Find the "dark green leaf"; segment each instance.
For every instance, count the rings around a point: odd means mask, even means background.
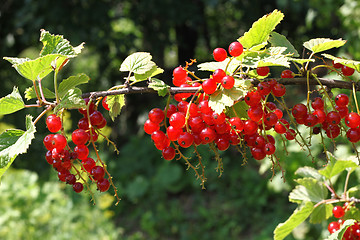
[[[169,92],[169,86],[162,81],[158,79],[154,79],[154,77],[149,84],[148,87],[153,89],[157,91],[159,96],[163,96],[162,97],[166,96]]]
[[[82,73],[75,76],[71,76],[68,78],[63,80],[59,85],[58,91],[59,95],[60,99],[61,98],[71,89],[81,84],[87,83],[90,79],[87,75]]]
[[[298,57],[300,56],[293,45],[290,43],[286,37],[276,32],[272,32],[270,37],[269,41],[273,47],[286,47],[287,50],[283,53],[286,54],[290,54],[294,57]]]
[[[10,114],[20,110],[24,108],[26,106],[25,105],[19,92],[17,88],[15,87],[14,86],[12,93],[0,99],[0,115]]]
[[[83,108],[86,106],[84,101],[81,95],[82,95],[82,93],[80,89],[76,88],[73,88],[69,90],[68,91],[63,97],[60,102],[54,109],[55,113],[56,112],[63,108],[68,109],[74,109]]]

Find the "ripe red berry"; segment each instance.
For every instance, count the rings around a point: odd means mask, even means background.
[[[102,122],[104,118],[101,112],[97,111],[94,111],[90,116],[90,122],[92,126],[96,126],[102,123]]]
[[[324,108],[324,102],[320,97],[316,97],[316,98],[312,100],[311,105],[314,110],[318,109],[323,110]]]
[[[107,102],[106,103],[107,99],[107,96],[105,96],[102,100],[102,104],[103,108],[109,111],[110,109]]]
[[[338,106],[347,106],[349,102],[349,97],[345,94],[338,94],[335,99],[335,104]]]
[[[62,126],[61,118],[54,114],[50,114],[46,119],[46,123],[47,127],[48,128],[50,132],[54,133],[60,131],[60,130]]]
[[[225,122],[226,116],[224,112],[223,112],[220,114],[218,114],[214,112],[212,115],[213,120],[214,124],[221,124]]]
[[[238,117],[234,117],[230,119],[229,120],[230,126],[237,132],[239,132],[243,130],[244,126],[244,122]]]
[[[176,80],[177,79],[181,80],[186,78],[187,77],[187,73],[185,69],[184,69],[180,66],[178,67],[176,67],[173,71],[173,76]]]
[[[323,123],[326,119],[326,114],[323,110],[319,109],[316,109],[312,114],[316,116],[318,121],[316,122],[320,123]]]
[[[312,114],[307,114],[307,115],[304,119],[304,125],[310,127],[312,127],[319,123],[318,120],[317,116]]]
[[[228,75],[224,77],[223,78],[221,82],[221,84],[225,89],[229,89],[233,88],[235,81],[233,77],[232,76],[228,76]]]
[[[347,138],[350,142],[355,143],[359,141],[360,139],[360,129],[358,128],[350,128],[346,133]]]
[[[159,108],[155,108],[153,109],[149,112],[148,116],[150,120],[151,121],[155,123],[159,124],[164,120],[165,116],[164,111]]]
[[[291,70],[287,69],[283,71],[282,70],[281,77],[282,78],[294,78],[294,74]]]
[[[212,110],[210,106],[208,104],[208,100],[202,100],[200,103],[199,101],[198,108],[199,109],[201,113],[208,114],[212,112]]]
[[[103,178],[99,180],[98,179],[97,185],[97,189],[101,192],[106,192],[109,188],[110,187],[110,183],[108,179],[104,178]]]
[[[66,139],[63,135],[59,134],[55,134],[52,139],[52,143],[53,147],[59,149],[57,150],[61,150],[65,148],[67,144],[67,140]]]
[[[338,135],[339,137],[340,131],[340,127],[337,125],[329,125],[326,129],[326,134],[329,138],[333,139],[337,137]]]
[[[99,180],[103,178],[104,178],[105,174],[105,171],[103,167],[101,166],[96,166],[91,169],[91,174],[94,180]]]
[[[289,129],[285,134],[285,138],[288,140],[294,140],[296,136],[296,133],[294,129]]]
[[[87,143],[90,138],[89,134],[84,130],[82,129],[76,129],[72,134],[72,141],[73,141],[75,145],[83,145]]]
[[[247,105],[251,106],[255,106],[259,104],[261,100],[261,94],[257,91],[251,91],[247,93],[245,97],[245,101]]]
[[[270,70],[268,66],[263,66],[265,67],[257,67],[256,71],[259,76],[267,76],[269,74]]]
[[[224,61],[227,57],[227,53],[225,49],[223,48],[217,48],[213,50],[213,56],[215,60],[216,61],[220,62]]]
[[[344,65],[341,67],[341,70],[344,76],[350,76],[354,74],[355,70],[354,68],[348,67]]]
[[[262,107],[262,105],[258,104],[260,105],[253,106],[248,109],[247,113],[250,119],[256,122],[259,122],[262,118],[264,114]]]
[[[266,96],[271,92],[271,87],[269,83],[267,82],[260,82],[257,86],[257,90],[261,95]]]
[[[276,148],[274,144],[270,142],[266,143],[264,147],[264,151],[266,155],[271,155],[275,153]]]
[[[166,136],[164,132],[160,130],[156,130],[158,131],[154,131],[151,135],[151,138],[155,144],[160,144],[164,142]]]
[[[228,50],[230,55],[234,57],[236,57],[240,56],[243,52],[243,45],[239,42],[232,42],[229,46]]]
[[[91,172],[91,169],[96,166],[96,164],[94,160],[94,159],[88,157],[88,159],[87,157],[84,161],[83,159],[82,162],[83,166],[87,172]]]
[[[89,125],[88,120],[85,116],[84,118],[81,118],[78,122],[78,128],[81,129],[87,130],[89,129]]]
[[[72,185],[76,182],[76,178],[74,174],[67,174],[67,176],[65,178],[65,182],[68,184]]]
[[[193,135],[187,132],[183,132],[179,137],[177,141],[180,146],[184,148],[188,148],[189,147],[193,144],[194,140],[194,139]]]
[[[341,207],[343,206],[334,206],[333,210],[332,211],[335,218],[342,218],[344,216],[345,212],[343,208]]]
[[[185,116],[184,114],[180,112],[177,112],[172,114],[169,120],[170,125],[176,128],[183,128],[185,125],[185,120],[186,122]]]
[[[46,136],[45,137],[43,141],[43,143],[47,150],[51,151],[54,147],[52,142],[54,135],[55,134],[49,134]]]
[[[265,158],[266,154],[264,150],[262,149],[264,148],[260,148],[254,147],[252,148],[251,149],[251,153],[254,159],[259,160],[263,160],[261,159]]]
[[[159,124],[154,123],[148,119],[148,120],[145,121],[144,126],[144,130],[147,134],[151,134],[155,131],[159,130],[160,128]]]
[[[283,134],[289,130],[289,124],[287,120],[283,119],[279,119],[279,121],[275,124],[274,129],[277,133],[282,134]]]
[[[90,104],[89,108],[88,106],[89,110],[89,114],[93,113],[95,109],[95,105],[93,101]],[[87,108],[80,108],[78,111],[82,114],[86,116],[87,114]],[[89,98],[85,98],[84,100],[86,105],[89,105],[90,100]]]
[[[252,135],[256,133],[258,129],[258,124],[252,120],[248,120],[244,122],[244,128],[243,130],[245,135]]]
[[[71,173],[68,171],[59,171],[58,173],[58,177],[60,181],[64,182],[67,180],[65,180],[67,175]]]
[[[292,109],[292,115],[296,118],[304,118],[307,114],[307,108],[304,104],[298,103],[300,104],[296,104]]]
[[[204,92],[204,93],[209,94],[209,95],[214,93],[215,92],[217,88],[217,84],[215,80],[212,78],[205,80],[202,84],[202,88]]]
[[[218,138],[215,143],[216,143],[216,148],[217,146],[218,150],[223,151],[227,150],[229,148],[230,144],[229,139],[223,138]]]
[[[78,145],[74,148],[74,152],[78,153],[77,154],[77,158],[81,160],[83,160],[87,158],[89,154],[89,150],[86,145]]]
[[[327,120],[328,124],[332,125],[336,125],[340,123],[341,119],[341,117],[339,113],[335,111],[332,111],[328,113],[326,117],[326,122]]]
[[[279,97],[281,97],[285,95],[286,91],[286,89],[284,85],[279,83],[277,83],[277,85],[276,83],[272,89],[272,94],[273,92],[274,96]]]
[[[200,137],[203,143],[206,144],[214,141],[216,137],[216,131],[211,128],[207,127],[203,129],[200,133]]]
[[[275,113],[271,112],[269,113],[268,113],[264,116],[263,120],[265,125],[268,126],[272,127],[273,126],[277,123],[278,119],[277,115]]]
[[[83,184],[79,182],[77,182],[73,184],[73,189],[76,193],[80,193],[83,189]]]
[[[348,114],[345,117],[345,123],[348,127],[353,128],[355,128],[359,126],[360,124],[360,118],[359,114],[356,113],[356,112],[352,112]]]
[[[214,71],[213,74],[213,79],[218,83],[220,83],[222,81],[223,77],[227,76],[226,75],[225,71],[221,69],[218,69]]]
[[[337,106],[336,104],[335,109],[339,114],[341,118],[342,119],[346,117],[346,116],[349,112],[349,108],[346,106]]]
[[[334,59],[332,62],[333,66],[333,67],[338,69],[342,67],[343,65],[340,63],[335,63]]]
[[[171,146],[164,148],[162,151],[162,155],[164,159],[169,161],[173,159],[175,156],[175,149],[172,147]]]
[[[167,133],[167,135],[170,141],[176,141],[180,135],[183,131],[181,128],[177,128],[172,126],[169,126],[166,131]]]

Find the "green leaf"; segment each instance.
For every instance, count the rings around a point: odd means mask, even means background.
[[[144,52],[137,52],[130,55],[125,59],[121,65],[120,70],[121,71],[127,71],[132,72],[136,74],[144,74],[148,71],[152,69],[152,68],[157,65],[152,61],[151,62],[152,57],[150,53]]]
[[[18,90],[18,88],[14,87],[12,93],[0,99],[0,115],[10,114],[20,110],[24,108],[26,106],[25,105],[20,94]]]
[[[302,177],[308,177],[313,178],[319,180],[324,180],[324,177],[320,174],[317,172],[319,171],[311,167],[306,166],[304,167],[298,168],[295,173],[296,174]]]
[[[333,216],[332,209],[333,209],[333,205],[331,204],[321,204],[315,208],[310,216],[310,223],[314,224],[318,224],[324,221]]]
[[[300,178],[302,179],[297,179],[295,180],[299,185],[296,186],[289,195],[289,199],[291,202],[300,203],[303,201],[310,201],[316,203],[317,203],[327,198],[328,193],[327,189],[322,182],[320,182],[313,178]]]
[[[256,52],[249,52],[243,55],[243,66],[246,66],[251,68],[255,68],[265,66],[283,66],[288,68],[290,67],[289,56],[283,54],[286,50],[286,48],[284,47],[271,47],[260,53]]]
[[[243,45],[244,48],[249,49],[254,46],[261,44],[268,41],[270,34],[281,21],[284,17],[284,14],[282,13],[278,10],[274,10],[273,12],[269,14],[264,16],[255,22],[253,24],[249,31],[247,32],[241,37],[237,40]]]
[[[359,72],[360,72],[360,61],[350,60],[336,57],[329,54],[323,54],[321,55],[329,59],[334,60],[335,63],[341,63],[341,64],[354,69]]]
[[[14,65],[18,64],[22,64],[23,63],[32,60],[29,58],[19,58],[7,57],[3,57],[3,59],[8,61],[12,64]]]
[[[221,62],[208,62],[202,63],[197,66],[199,71],[210,71],[212,72],[218,69],[226,70],[227,75],[228,74],[232,74],[241,64],[241,61],[235,58],[231,59],[231,61],[229,64],[230,58],[228,58]]]
[[[355,170],[358,166],[356,163],[350,160],[340,160],[335,158],[330,152],[327,153],[330,159],[327,164],[327,166],[323,169],[319,170],[319,173],[329,179],[338,174],[339,174],[345,170],[348,169],[351,171]]]
[[[25,94],[25,98],[28,100],[35,98],[37,98],[36,94],[34,90],[34,86],[27,88],[24,93]],[[55,97],[55,93],[48,89],[49,88],[42,87],[42,90],[45,98],[50,99],[54,99]],[[38,90],[40,89],[38,88],[40,87],[36,86]]]
[[[341,225],[340,229],[335,232],[329,236],[330,237],[325,240],[337,240],[342,239],[344,234],[348,227],[349,227],[355,223],[355,220],[351,219],[349,219],[347,220]]]
[[[18,155],[26,152],[31,143],[32,139],[34,139],[34,134],[36,131],[34,123],[32,121],[32,117],[28,115],[26,118],[26,131],[18,130],[7,130],[0,135],[0,178],[9,167]]]
[[[153,68],[143,74],[134,74],[134,76],[130,77],[130,81],[137,82],[143,81],[153,77],[164,72],[164,70],[156,66],[153,67]]]
[[[342,218],[347,219],[353,219],[359,221],[360,221],[360,210],[356,207],[350,207],[345,213],[344,217]]]
[[[285,238],[288,235],[299,225],[307,219],[308,217],[312,212],[314,208],[312,207],[314,206],[312,202],[306,202],[305,204],[300,207],[297,208],[289,218],[288,220],[287,220],[283,223],[281,223],[275,228],[274,233],[274,240],[281,240]]]
[[[231,89],[218,90],[209,97],[209,105],[212,109],[214,111],[219,114],[224,111],[226,107],[230,107],[234,105],[235,101],[242,97],[246,95],[246,91],[244,91],[238,88],[234,87]]]
[[[246,118],[246,119],[248,118],[247,111],[249,107],[245,102],[246,101],[239,101],[232,106],[227,108],[226,111],[226,115],[232,118],[233,117]]]
[[[270,36],[269,42],[270,42],[273,47],[286,47],[286,52],[285,50],[284,54],[290,54],[294,57],[298,57],[300,56],[295,48],[288,40],[285,36],[280,34],[276,32],[272,32]]]
[[[119,95],[111,95],[107,96],[107,100],[106,101],[109,107],[109,114],[112,120],[113,121],[120,113],[122,108],[125,104],[125,95],[123,94]]]
[[[157,91],[159,96],[163,96],[162,97],[166,96],[169,92],[169,86],[162,81],[158,79],[151,79],[151,81],[148,86],[148,87],[153,89]]]
[[[63,108],[68,109],[75,109],[82,108],[86,107],[85,102],[82,97],[82,93],[80,89],[76,88],[71,88],[73,89],[69,89],[65,95],[62,98],[59,104],[54,108],[54,112],[56,112]]]
[[[51,54],[41,57],[37,58],[33,60],[30,60],[15,64],[12,65],[20,75],[32,81],[34,81],[38,79],[42,79],[46,76],[51,72],[53,71],[53,67],[51,66],[56,66],[56,68],[58,68],[67,60],[67,56],[62,55],[58,54]],[[4,57],[4,59],[10,62],[14,62],[12,57],[10,58]]]
[[[303,46],[314,53],[318,53],[324,51],[334,48],[338,48],[342,46],[346,43],[346,40],[342,40],[342,39],[335,40],[327,38],[315,38],[317,39],[312,39],[304,43]]]
[[[58,91],[59,95],[60,99],[61,98],[71,89],[81,84],[87,83],[90,79],[87,75],[82,73],[75,76],[71,76],[68,78],[63,80],[59,85]]]
[[[66,56],[68,57],[66,58],[71,58],[76,56],[80,53],[83,48],[84,43],[82,43],[76,47],[71,46],[69,41],[65,39],[64,39],[62,35],[55,35],[51,34],[43,29],[42,28],[40,36],[40,41],[43,43],[43,47],[40,53],[40,56],[43,56],[51,54],[60,54]]]

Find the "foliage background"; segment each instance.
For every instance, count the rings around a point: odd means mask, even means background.
[[[272,239],[272,232],[276,225],[287,218],[295,206],[288,203],[287,195],[293,184],[294,171],[301,165],[321,166],[321,161],[313,163],[302,152],[295,152],[282,158],[287,181],[283,184],[279,173],[270,181],[272,173],[266,161],[261,165],[251,158],[244,167],[242,157],[235,151],[228,151],[223,155],[225,172],[220,179],[216,173],[214,160],[205,147],[201,149],[208,164],[206,190],[202,190],[192,171],[186,171],[182,161],[165,162],[148,137],[144,135],[141,124],[145,121],[147,113],[152,107],[164,107],[164,100],[154,95],[127,96],[127,105],[121,116],[109,124],[108,133],[120,149],[120,155],[113,154],[105,144],[100,145],[101,153],[109,167],[123,200],[117,207],[111,205],[110,195],[99,196],[98,205],[92,206],[86,194],[73,194],[68,188],[58,182],[56,176],[43,157],[45,152],[41,142],[46,133],[44,122],[39,121],[37,137],[28,154],[19,156],[13,164],[13,170],[6,173],[1,184],[0,239],[36,239],[40,236],[48,236],[54,239],[66,239],[70,236],[80,239],[212,239]],[[360,4],[355,0],[271,0],[238,1],[234,0],[185,0],[181,1],[167,0],[128,1],[100,0],[39,1],[31,0],[1,0],[0,5],[0,56],[35,56],[41,48],[38,38],[40,29],[64,35],[74,46],[86,41],[85,52],[69,64],[63,74],[64,78],[82,71],[91,77],[90,84],[82,91],[104,90],[121,82],[124,76],[118,71],[120,64],[127,55],[135,51],[149,51],[154,57],[154,61],[161,67],[167,69],[161,78],[170,83],[172,69],[194,57],[200,62],[210,60],[212,49],[219,46],[225,47],[240,36],[260,17],[276,8],[286,15],[277,31],[287,36],[297,49],[301,50],[301,43],[315,37],[343,38],[350,41],[340,54],[359,60],[360,56],[360,18]],[[7,95],[16,84],[22,93],[29,84],[26,79],[20,78],[6,61],[0,59],[0,96]],[[290,239],[321,239],[325,226],[301,226]],[[10,126],[24,129],[23,118],[28,112],[22,112],[1,117],[0,131]],[[68,113],[66,123],[69,129],[74,129],[80,115],[73,111]],[[302,100],[299,88],[289,88],[300,97],[288,99],[290,103]],[[31,114],[39,114],[35,109]],[[14,235],[14,227],[19,235]]]

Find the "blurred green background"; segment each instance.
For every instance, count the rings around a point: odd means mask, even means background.
[[[294,171],[301,166],[322,166],[323,162],[312,162],[305,153],[298,151],[296,146],[287,146],[294,150],[287,156],[279,154],[285,173],[286,183],[282,182],[280,170],[273,178],[269,160],[264,160],[261,164],[251,159],[242,167],[243,159],[234,149],[222,154],[224,165],[224,174],[219,178],[215,170],[216,162],[206,147],[201,147],[200,151],[207,166],[207,177],[206,190],[202,190],[192,171],[187,171],[183,161],[165,162],[141,128],[149,110],[155,107],[164,107],[164,100],[155,95],[126,96],[127,105],[115,122],[108,121],[107,132],[121,150],[118,156],[103,142],[99,144],[100,154],[107,163],[122,200],[117,207],[113,205],[112,190],[107,194],[96,194],[97,204],[93,206],[87,193],[74,194],[71,188],[59,182],[55,173],[44,159],[45,149],[42,144],[42,139],[47,133],[43,120],[38,123],[36,137],[27,154],[19,156],[3,177],[0,186],[0,239],[127,239],[131,240],[154,239],[262,239],[272,239],[272,232],[277,224],[286,220],[296,206],[288,202],[287,194],[294,185]],[[82,88],[83,92],[106,89],[123,81],[124,75],[118,71],[121,63],[128,54],[137,51],[146,51],[151,53],[156,63],[166,71],[160,78],[171,84],[171,73],[174,66],[182,65],[191,58],[196,58],[199,62],[211,60],[212,48],[225,47],[249,29],[254,21],[275,9],[280,9],[286,17],[276,30],[287,36],[300,53],[303,41],[318,37],[342,38],[350,41],[339,53],[360,60],[360,5],[357,0],[310,0],[306,1],[286,0],[182,0],[148,0],[144,1],[80,0],[54,1],[38,0],[0,0],[0,56],[35,58],[42,47],[39,41],[40,28],[55,34],[61,34],[75,46],[85,41],[85,48],[82,54],[67,65],[62,74],[63,78],[82,72],[90,75],[91,83]],[[0,58],[0,97],[10,93],[14,84],[23,92],[30,85],[29,81],[19,76],[9,63]],[[326,225],[319,226],[302,225],[287,239],[321,239]],[[12,127],[24,129],[24,118],[26,114],[38,115],[40,110],[31,110],[1,117],[0,130]],[[67,130],[74,130],[80,115],[75,111],[68,111],[66,121]],[[287,90],[296,93],[297,98],[288,99],[290,103],[303,100],[301,88],[291,88]]]

